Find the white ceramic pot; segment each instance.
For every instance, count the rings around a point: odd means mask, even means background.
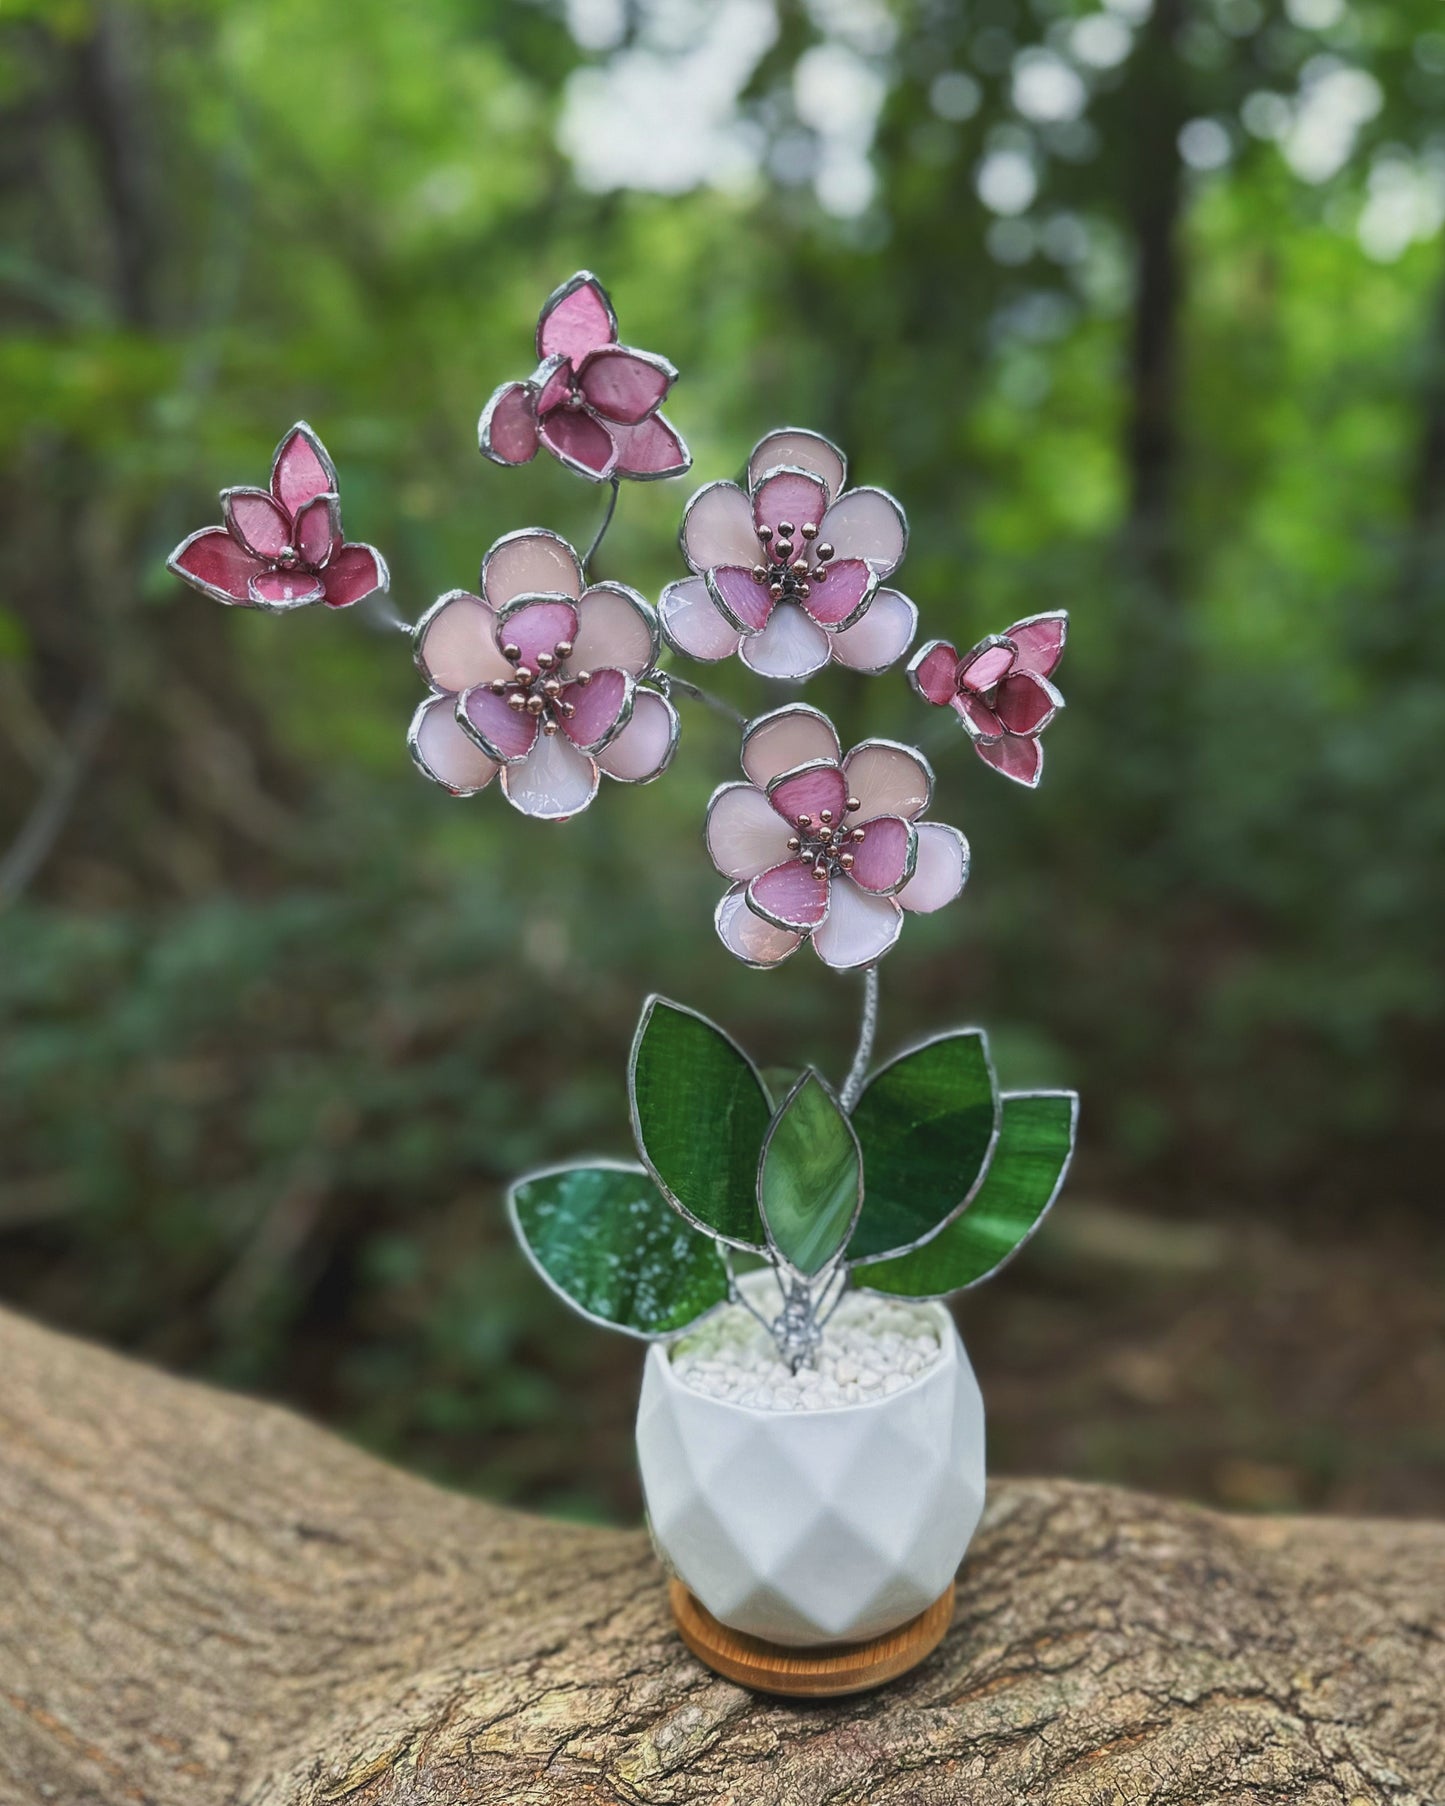
[[[816,1645],[874,1638],[917,1615],[943,1594],[961,1562],[982,1511],[985,1482],[984,1410],[980,1390],[950,1315],[932,1303],[942,1356],[909,1385],[877,1400],[820,1411],[778,1411],[736,1404],[699,1394],[675,1377],[666,1345],[654,1344],[647,1355],[637,1421],[637,1446],[649,1521],[662,1559],[720,1623],[782,1645]]]

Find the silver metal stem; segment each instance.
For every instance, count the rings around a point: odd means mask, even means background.
[[[657,674],[664,679],[668,690],[676,690],[703,704],[739,727],[746,727],[748,718],[730,704],[699,686],[670,672]]]
[[[879,993],[879,972],[876,964],[866,970],[864,997],[858,1042],[852,1063],[840,1093],[840,1102],[845,1112],[851,1112],[861,1092],[871,1056],[877,1025]]]
[[[582,569],[584,580],[590,579],[590,567],[591,561],[598,550],[611,524],[617,505],[620,486],[619,480],[615,475],[610,481],[610,494],[605,513],[592,541],[582,559]]]

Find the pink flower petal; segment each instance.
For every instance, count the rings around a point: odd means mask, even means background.
[[[277,504],[268,492],[252,488],[232,488],[221,491],[223,516],[234,538],[247,550],[263,560],[275,561],[286,547],[291,545],[291,516]]]
[[[930,913],[955,899],[964,887],[969,870],[969,850],[966,838],[956,829],[946,824],[922,823],[917,826],[917,854],[914,874],[898,894],[897,900],[905,910],[917,913]]]
[[[991,690],[1009,671],[1015,662],[1016,652],[1012,642],[996,634],[981,641],[960,659],[958,680],[960,685],[979,693]]]
[[[302,562],[316,568],[324,567],[342,547],[339,499],[332,493],[315,498],[298,510],[292,525],[292,545]]]
[[[746,894],[748,907],[775,926],[809,932],[826,920],[829,908],[830,880],[815,878],[811,865],[795,857],[788,857],[786,861],[763,872],[749,881]]]
[[[999,684],[994,701],[994,710],[1007,733],[1015,735],[1036,735],[1046,727],[1062,704],[1062,698],[1048,680],[1026,671],[1015,670]]]
[[[636,784],[650,782],[665,771],[676,750],[680,728],[677,711],[669,700],[652,689],[639,688],[634,691],[632,715],[620,732],[596,758],[604,773],[619,781]]]
[[[612,474],[617,455],[615,442],[607,428],[597,416],[584,409],[573,411],[564,407],[556,409],[542,419],[540,427],[541,440],[545,447],[565,465],[591,480],[604,481]]]
[[[881,816],[865,820],[861,813],[848,819],[862,829],[865,839],[852,847],[854,863],[849,875],[853,881],[867,891],[879,894],[895,894],[911,876],[916,856],[916,831],[911,822],[897,816]]]
[[[539,442],[536,399],[530,384],[515,381],[502,384],[493,394],[479,418],[478,427],[479,448],[491,461],[507,466],[519,466],[527,463],[535,456]]]
[[[349,606],[380,590],[385,590],[389,583],[388,569],[380,554],[371,546],[359,543],[346,543],[336,552],[322,574],[327,605],[336,608]]]
[[[539,737],[538,721],[528,712],[511,710],[506,697],[495,693],[484,683],[463,693],[455,703],[455,718],[488,756],[500,764],[515,761],[525,757]]]
[[[626,724],[631,712],[634,681],[630,674],[617,669],[603,669],[593,672],[587,686],[571,683],[563,687],[562,698],[574,707],[573,717],[562,720],[562,731],[582,750],[593,753],[600,751]]]
[[[1066,611],[1052,611],[1026,618],[1007,629],[1006,636],[1017,648],[1016,668],[1046,678],[1051,676],[1062,655],[1067,636],[1068,616]]]
[[[856,819],[865,820],[876,815],[899,815],[911,821],[924,811],[932,795],[933,782],[931,770],[918,751],[887,740],[870,740],[859,744],[845,757],[843,768],[849,795],[860,803]]]
[[[846,475],[846,459],[840,449],[822,436],[806,429],[786,428],[767,433],[755,446],[748,463],[748,480],[750,487],[756,486],[761,477],[777,467],[786,466],[811,472],[823,480],[830,500],[841,492]]]
[[[796,682],[802,680],[824,667],[830,658],[832,636],[810,619],[796,603],[782,602],[775,607],[763,632],[743,637],[739,652],[742,661],[761,676]]]
[[[500,781],[504,794],[518,811],[537,819],[564,821],[586,809],[597,793],[600,777],[597,761],[577,748],[561,733],[554,736],[539,736],[531,752],[521,762],[504,766]]]
[[[739,565],[749,569],[761,560],[762,548],[758,539],[749,498],[735,483],[720,481],[706,485],[693,496],[685,508],[680,536],[681,550],[692,571],[700,573],[721,565]]]
[[[778,964],[789,957],[803,943],[801,935],[766,922],[747,907],[746,886],[739,884],[725,894],[715,912],[715,927],[724,946],[740,960],[753,967],[764,968]]]
[[[253,605],[269,612],[283,612],[323,600],[324,592],[321,577],[297,568],[292,570],[263,570],[251,579],[248,592]]]
[[[1035,737],[1007,736],[995,744],[975,743],[975,750],[984,761],[1014,781],[1028,788],[1036,788],[1041,778],[1043,764],[1043,749],[1040,740]]]
[[[532,375],[531,384],[536,393],[536,410],[539,420],[560,406],[573,391],[575,372],[569,360],[562,356],[555,356],[544,361]]]
[[[721,787],[714,795],[707,810],[706,845],[715,866],[724,876],[736,880],[748,880],[790,858],[787,842],[792,830],[777,814],[764,793],[751,784],[735,783]]]
[[[737,651],[741,634],[718,610],[710,598],[704,577],[691,577],[668,585],[660,598],[659,611],[662,630],[671,646],[694,659],[711,662],[726,658]]]
[[[811,582],[809,596],[800,604],[812,619],[825,627],[838,628],[855,624],[868,610],[877,586],[878,576],[863,559],[840,559],[826,565],[824,580]]]
[[[536,347],[539,358],[562,354],[576,364],[592,349],[615,341],[617,333],[616,317],[605,289],[590,272],[580,271],[555,291],[544,304],[537,328]]]
[[[834,824],[842,824],[849,794],[843,773],[836,764],[819,762],[772,780],[768,788],[768,798],[775,811],[792,827],[816,831],[820,825],[823,812],[828,811]]]
[[[744,733],[741,754],[742,767],[754,785],[764,789],[773,778],[803,765],[822,761],[839,762],[842,751],[835,728],[822,712],[805,704],[793,703],[765,714],[749,724]]]
[[[907,529],[902,509],[893,497],[881,489],[866,487],[845,492],[827,511],[820,524],[819,541],[832,544],[840,558],[860,557],[866,560],[881,577],[891,574],[902,561],[907,545]]]
[[[656,614],[640,595],[620,583],[602,583],[587,589],[577,606],[579,625],[568,670],[573,671],[615,667],[639,678],[655,664],[659,645],[659,629]]]
[[[980,698],[967,691],[962,691],[954,700],[952,705],[958,714],[970,739],[977,743],[992,744],[1002,738],[1004,733],[1003,725],[996,713]]]
[[[910,662],[907,673],[910,684],[923,699],[937,706],[945,706],[952,703],[956,694],[959,657],[953,644],[942,640],[933,640],[922,647]]]
[[[483,789],[499,768],[461,728],[455,717],[454,699],[448,695],[427,698],[416,711],[409,730],[408,743],[414,761],[426,776],[458,796],[468,796]]]
[[[902,913],[895,898],[875,896],[861,890],[849,880],[841,879],[832,886],[832,897],[828,920],[813,934],[813,945],[820,958],[833,969],[847,970],[872,964],[895,945],[901,930]]]
[[[540,670],[539,655],[544,654],[556,658],[558,645],[576,641],[579,623],[577,604],[561,598],[532,599],[520,598],[497,610],[496,642],[505,656],[507,647],[516,646],[519,655],[515,663],[536,673]]]
[[[417,625],[415,639],[415,660],[425,679],[436,688],[454,694],[498,679],[509,680],[513,668],[503,659],[495,641],[495,616],[481,599],[465,591],[452,591],[435,602]]]
[[[282,440],[273,458],[270,487],[272,494],[290,517],[319,494],[338,492],[337,475],[333,464],[322,443],[306,422],[298,422]]]
[[[764,628],[773,609],[774,602],[766,585],[758,581],[749,569],[740,566],[720,565],[708,571],[706,581],[712,600],[721,613],[741,630],[755,632]]]
[[[616,345],[608,345],[589,353],[578,369],[578,384],[591,406],[607,420],[633,426],[649,417],[664,399],[678,372],[665,358]]]
[[[264,562],[246,551],[223,526],[214,526],[193,533],[173,551],[166,563],[172,572],[201,593],[227,605],[250,605],[249,582],[265,568]]]
[[[572,547],[557,535],[542,529],[524,529],[507,534],[495,542],[484,557],[481,569],[481,593],[490,606],[497,610],[521,595],[560,594],[578,598],[583,591],[580,564]]]
[[[656,413],[636,425],[612,424],[611,429],[617,449],[616,474],[639,480],[654,480],[684,474],[692,465],[692,456],[680,435],[661,413]]]
[[[776,535],[780,523],[786,522],[799,537],[793,542],[801,546],[801,529],[806,524],[818,525],[827,509],[827,490],[821,478],[807,471],[782,469],[767,474],[752,493],[752,508],[755,525],[771,527]]]
[[[840,663],[852,669],[869,674],[878,674],[890,668],[907,650],[917,630],[919,611],[910,599],[895,589],[879,588],[864,614],[854,625],[833,633],[832,656]]]

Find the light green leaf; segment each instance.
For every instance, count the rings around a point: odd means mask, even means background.
[[[972,1286],[995,1274],[1031,1236],[1058,1194],[1072,1154],[1077,1116],[1077,1095],[1069,1091],[1003,1096],[998,1141],[983,1182],[972,1203],[932,1239],[908,1253],[866,1267],[859,1278],[868,1289],[913,1297],[936,1297]]]
[[[872,1075],[850,1116],[863,1154],[866,1189],[865,1203],[849,1247],[849,1261],[863,1261],[904,1248],[931,1232],[970,1195],[984,1167],[998,1115],[995,1083],[985,1037],[978,1029],[946,1034],[901,1055]]]
[[[575,1308],[591,1318],[639,1336],[656,1337],[680,1331],[729,1296],[728,1275],[716,1244],[681,1218],[641,1168],[596,1164],[530,1174],[509,1187],[508,1206],[518,1237],[545,1280]]]
[[[758,1198],[771,1244],[794,1269],[810,1278],[820,1272],[846,1244],[862,1201],[862,1161],[855,1135],[837,1100],[816,1073],[804,1072],[769,1125],[758,1172]]]
[[[632,1123],[639,1155],[667,1197],[701,1227],[735,1245],[758,1248],[764,1239],[757,1208],[756,1179],[760,1149],[772,1110],[767,1093],[752,1063],[730,1038],[707,1018],[657,996],[645,1004],[633,1044],[629,1072]]]

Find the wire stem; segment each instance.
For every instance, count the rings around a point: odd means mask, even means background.
[[[721,698],[671,672],[658,674],[664,677],[669,691],[676,690],[699,702],[739,727],[746,726],[748,717]]]
[[[590,565],[602,542],[612,522],[617,505],[620,485],[619,479],[615,475],[610,481],[610,492],[606,509],[592,541],[582,560],[582,569],[584,580],[590,578]]]
[[[840,1094],[840,1102],[845,1112],[851,1112],[861,1092],[871,1056],[877,1025],[879,993],[879,979],[878,968],[876,964],[866,970],[864,995],[858,1040],[853,1060]]]

